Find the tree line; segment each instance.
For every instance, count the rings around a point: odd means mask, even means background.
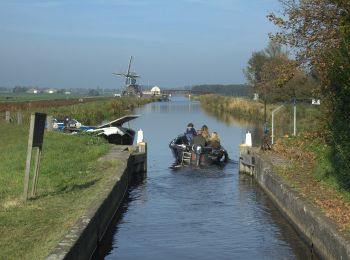
[[[191,91],[197,92],[195,91],[206,93],[214,93],[227,96],[240,96],[238,97],[245,96],[251,96],[252,94],[252,90],[251,86],[244,84],[229,84],[225,85],[219,84],[204,84],[200,85],[195,85],[191,87]]]
[[[260,95],[268,102],[282,101],[292,97],[316,96],[322,99],[321,108],[323,112],[323,132],[326,142],[332,149],[329,158],[333,165],[334,169],[330,169],[330,174],[336,177],[345,189],[350,190],[350,135],[348,123],[348,117],[350,113],[350,0],[279,0],[282,7],[282,14],[270,13],[267,18],[279,28],[278,32],[270,35],[271,42],[266,49],[252,54],[245,70],[247,80]],[[288,48],[290,53],[282,50]]]

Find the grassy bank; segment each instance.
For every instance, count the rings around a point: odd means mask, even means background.
[[[6,138],[2,138],[2,144],[0,150],[2,161],[0,165],[0,224],[0,259],[43,259],[54,246],[59,242],[60,238],[82,213],[91,202],[97,191],[103,188],[103,183],[111,173],[112,165],[105,162],[97,162],[98,158],[109,150],[109,145],[102,140],[92,136],[64,135],[57,133],[45,133],[45,138],[43,150],[43,155],[38,186],[38,197],[26,203],[22,202],[28,131],[26,127],[1,123],[0,132],[6,134]]]
[[[110,120],[123,115],[133,113],[133,109],[141,105],[153,101],[149,99],[124,98],[110,100],[101,100],[85,103],[85,102],[68,106],[46,107],[24,111],[24,124],[20,125],[13,123],[5,123],[3,118],[0,122],[1,143],[0,150],[1,157],[0,174],[0,259],[44,259],[51,249],[57,245],[61,238],[93,200],[98,192],[102,190],[112,174],[112,170],[118,166],[118,162],[101,162],[96,159],[109,151],[111,146],[102,139],[89,135],[67,135],[56,132],[45,132],[43,154],[38,185],[38,196],[26,203],[22,201],[24,181],[24,173],[27,149],[29,114],[34,111],[43,112],[56,116],[71,116],[85,124],[96,124],[104,120]],[[32,169],[34,164],[34,157],[33,155]]]
[[[330,158],[332,156],[331,149],[326,143],[323,136],[319,133],[305,133],[296,137],[292,137],[279,139],[270,154],[274,156],[282,156],[290,161],[290,165],[283,167],[279,166],[274,169],[280,175],[297,190],[299,194],[323,211],[325,215],[329,217],[338,224],[341,230],[350,233],[350,192],[343,189],[341,183],[338,178],[335,170],[332,165]]]

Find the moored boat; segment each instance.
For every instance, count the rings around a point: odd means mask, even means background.
[[[132,145],[134,140],[135,135],[135,131],[129,127],[123,126],[126,123],[140,116],[137,115],[128,115],[99,126],[86,126],[82,124],[76,120],[68,117],[62,118],[54,118],[53,123],[53,129],[63,132],[68,133],[78,133],[82,132],[93,133],[99,136],[103,137],[110,143],[118,145]]]

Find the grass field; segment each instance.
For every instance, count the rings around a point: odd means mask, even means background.
[[[72,105],[35,108],[24,111],[23,125],[17,125],[15,118],[11,123],[6,123],[3,117],[0,121],[0,212],[0,259],[44,259],[52,248],[55,247],[65,233],[90,204],[98,192],[103,189],[113,172],[120,162],[101,162],[96,159],[109,151],[111,146],[102,139],[87,134],[69,135],[57,132],[46,132],[44,137],[43,154],[38,185],[38,197],[23,203],[24,175],[27,149],[29,118],[30,113],[35,111],[44,112],[56,116],[68,115],[75,118],[85,124],[94,124],[127,114],[132,114],[135,107],[152,101],[151,99],[121,98],[123,99],[101,100],[80,103]],[[34,164],[34,157],[33,155],[32,168]]]
[[[90,203],[99,189],[103,188],[103,184],[111,173],[112,164],[104,162],[97,162],[98,158],[109,150],[109,145],[102,140],[92,136],[82,135],[64,135],[60,133],[52,132],[45,133],[42,161],[38,185],[38,197],[26,203],[22,201],[23,192],[25,163],[27,148],[28,131],[26,127],[10,124],[0,123],[0,130],[2,134],[0,150],[1,157],[0,176],[0,259],[43,259],[56,244],[64,233],[76,220]]]

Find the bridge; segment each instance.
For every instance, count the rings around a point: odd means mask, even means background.
[[[207,94],[211,94],[214,92],[202,91],[197,91],[182,89],[162,89],[161,91],[161,95],[162,94],[170,95],[168,94],[175,95],[184,95],[193,94],[202,95]]]

